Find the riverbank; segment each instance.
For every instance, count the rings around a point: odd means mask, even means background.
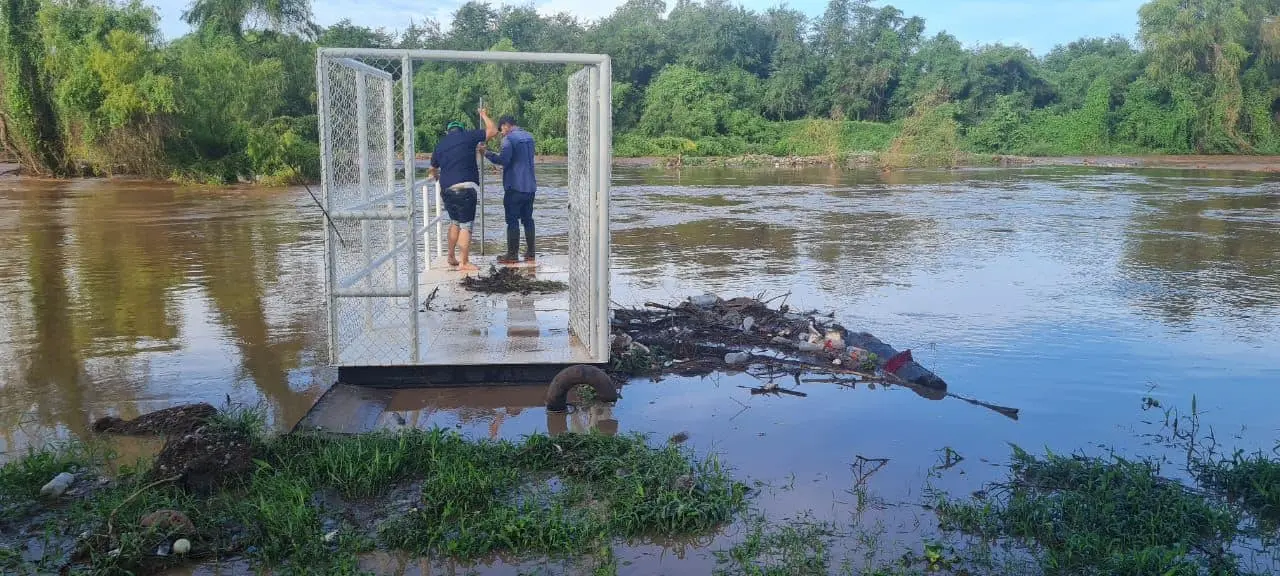
[[[1022,167],[1091,167],[1124,169],[1153,168],[1191,170],[1234,171],[1262,173],[1280,173],[1280,156],[1224,156],[1202,155],[1176,156],[1092,156],[1036,157],[1001,155],[959,154],[955,166],[936,168],[964,168],[987,167],[1015,168]],[[894,169],[885,165],[880,152],[862,152],[839,156],[788,156],[748,155],[723,157],[707,156],[679,156],[615,157],[612,164],[617,167],[675,169],[690,167],[758,168],[785,169],[789,168],[822,167],[862,170],[878,169],[888,171]],[[0,162],[0,178],[24,178],[21,165]],[[567,165],[567,156],[539,155],[534,160],[539,165]],[[429,166],[430,154],[420,154],[417,161],[421,170]],[[264,180],[256,185],[270,188],[290,185],[271,180]],[[147,179],[136,176],[117,176],[128,179]]]
[[[36,451],[0,469],[0,568],[6,573],[152,574],[191,564],[226,563],[281,573],[353,574],[376,569],[378,557],[408,556],[478,568],[497,557],[510,566],[560,566],[564,573],[618,574],[620,550],[642,542],[711,542],[731,525],[738,529],[713,552],[717,575],[921,574],[1031,574],[1064,569],[1074,573],[1143,574],[1256,573],[1243,553],[1257,545],[1263,552],[1280,538],[1280,460],[1260,454],[1224,457],[1200,430],[1195,416],[1166,411],[1161,443],[1188,449],[1189,483],[1162,474],[1158,460],[1106,456],[1035,454],[1014,447],[1005,478],[963,498],[927,487],[919,502],[905,503],[932,516],[917,524],[920,548],[896,551],[866,514],[887,505],[868,489],[868,480],[890,461],[858,457],[853,463],[852,503],[850,522],[817,521],[809,511],[774,519],[756,512],[752,501],[758,490],[733,477],[730,466],[713,455],[696,458],[678,435],[665,439],[600,434],[533,434],[519,441],[468,440],[451,430],[434,429],[347,435],[300,432],[267,437],[258,412],[195,405],[143,416],[141,427],[111,422],[113,431],[169,434],[164,447],[155,458],[118,466],[107,438]],[[965,458],[949,450],[929,474],[938,478]]]
[[[1280,173],[1280,156],[1226,156],[1204,155],[1172,156],[1153,155],[1145,156],[1088,156],[1038,157],[1003,155],[960,154],[956,168],[991,167],[1015,168],[1020,167],[1050,167],[1149,168]],[[748,155],[724,157],[707,156],[641,157],[614,157],[613,166],[672,169],[686,167],[774,168],[827,167],[854,169],[884,169],[881,152],[862,152],[840,156],[788,156]],[[559,165],[568,163],[566,156],[540,155],[535,158],[538,164]],[[422,155],[419,160],[429,161],[430,155]]]

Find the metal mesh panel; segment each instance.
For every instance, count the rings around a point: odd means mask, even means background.
[[[404,78],[401,59],[320,58],[323,190],[327,218],[326,283],[329,301],[331,362],[338,365],[407,365],[416,360],[416,280],[413,263],[417,252],[410,220],[413,213],[413,198],[406,191],[413,174],[412,161],[406,162]]]
[[[568,86],[568,200],[569,229],[568,234],[570,259],[569,276],[570,286],[590,286],[592,282],[592,240],[591,236],[592,190],[590,140],[590,69],[585,68],[570,76]],[[570,290],[570,330],[583,343],[589,345],[594,341],[591,290]]]
[[[596,361],[607,361],[608,346],[602,344],[607,334],[608,231],[607,227],[609,140],[609,60],[604,56],[573,54],[541,54],[328,48],[320,51],[317,73],[319,83],[323,203],[326,213],[326,295],[328,299],[331,363],[338,366],[392,366],[417,364],[427,349],[420,346],[433,335],[419,327],[435,325],[419,311],[421,283],[418,272],[426,269],[433,249],[425,234],[439,242],[439,227],[433,220],[441,207],[434,193],[421,193],[427,183],[415,177],[412,64],[435,60],[481,62],[532,62],[585,67],[570,78],[568,99],[570,331]],[[425,213],[414,206],[421,199]]]

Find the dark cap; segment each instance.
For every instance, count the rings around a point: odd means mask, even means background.
[[[506,126],[506,125],[517,126],[517,124],[514,116],[510,115],[505,115],[500,118],[498,125],[499,127]]]

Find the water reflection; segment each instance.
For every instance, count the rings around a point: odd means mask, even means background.
[[[0,231],[0,241],[8,248],[2,266],[9,281],[3,284],[5,338],[0,356],[13,358],[19,367],[0,387],[0,452],[10,453],[53,438],[84,437],[91,418],[111,413],[126,417],[182,401],[266,403],[275,422],[293,424],[304,414],[321,388],[296,376],[311,369],[320,325],[312,295],[319,289],[311,224],[289,194],[184,191],[168,185],[112,182],[53,183],[12,181],[0,193],[0,207],[17,215],[15,225]],[[236,384],[249,381],[247,390]]]
[[[1132,232],[1125,246],[1125,267],[1134,284],[1131,294],[1141,309],[1151,311],[1167,322],[1185,326],[1204,314],[1229,318],[1235,321],[1248,322],[1274,315],[1280,303],[1280,212],[1280,194],[1269,188],[1270,192],[1257,189],[1251,194],[1232,193],[1207,197],[1158,197],[1145,200],[1143,209],[1135,215]],[[1269,314],[1258,315],[1258,308],[1269,310]]]
[[[956,399],[891,388],[802,382],[807,398],[751,396],[758,381],[744,374],[632,382],[618,406],[553,416],[543,411],[544,386],[393,391],[335,387],[316,411],[311,424],[338,431],[445,425],[478,439],[589,430],[651,433],[656,441],[684,431],[696,453],[716,452],[744,478],[789,488],[760,495],[759,506],[778,515],[830,510],[852,483],[849,466],[857,456],[892,460],[871,482],[873,490],[894,501],[913,501],[944,445],[965,455],[963,463],[930,480],[958,492],[977,489],[1008,458],[1008,442],[1068,452],[1101,443],[1137,451],[1131,433],[1141,397],[1154,394],[1166,406],[1185,406],[1195,394],[1209,424],[1241,431],[1233,440],[1240,449],[1272,448],[1280,362],[1271,345],[1280,335],[1280,184],[1262,175],[1088,168],[871,173],[824,169],[620,169],[615,169],[612,300],[625,305],[678,298],[709,289],[726,295],[787,292],[792,307],[834,310],[841,324],[877,333],[944,377],[957,395],[1023,409],[1017,419]],[[300,419],[327,385],[319,220],[305,191],[186,190],[168,185],[113,181],[54,182],[0,181],[0,450],[9,454],[51,438],[83,436],[93,415],[137,413],[187,401],[265,403],[282,428]],[[564,168],[544,167],[537,214],[547,252],[565,246]],[[625,573],[668,571],[671,551],[656,545],[619,551]],[[896,508],[877,512],[890,530],[913,532],[913,517]],[[670,571],[710,572],[711,563],[693,553]],[[517,296],[507,304],[516,316],[540,313]],[[489,195],[491,218],[501,217],[498,195]]]

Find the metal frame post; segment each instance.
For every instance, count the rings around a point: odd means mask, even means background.
[[[418,254],[415,230],[415,196],[413,188],[416,182],[416,155],[415,146],[416,132],[414,127],[413,70],[412,59],[406,54],[402,59],[401,81],[402,85],[403,149],[403,160],[404,186],[409,212],[406,222],[409,244],[409,267],[408,271],[411,297],[410,307],[411,313],[411,360],[415,365],[420,359],[420,343],[418,310],[420,294],[418,271]],[[423,217],[425,222],[425,205]]]
[[[370,164],[368,138],[368,89],[367,74],[362,70],[356,70],[356,82],[358,159],[359,184],[361,200],[366,203],[370,199],[369,188],[370,184],[369,179]],[[371,263],[369,222],[361,218],[360,223],[360,231],[362,251],[365,268]],[[373,330],[373,304],[371,300],[365,300],[365,327],[368,332]],[[373,291],[372,275],[366,275],[364,281],[366,290]]]
[[[422,255],[418,249],[416,179],[413,67],[417,60],[467,62],[529,63],[580,65],[588,67],[587,144],[589,197],[582,204],[590,238],[579,257],[588,260],[590,286],[581,286],[586,314],[593,321],[582,336],[594,362],[608,361],[611,236],[609,225],[612,121],[611,60],[607,55],[588,54],[322,48],[317,56],[318,106],[321,141],[323,207],[333,221],[360,221],[364,266],[353,275],[339,280],[340,266],[336,232],[325,226],[325,287],[328,312],[330,359],[334,365],[347,365],[341,349],[339,304],[343,298],[410,298],[411,313],[411,364],[420,361],[419,270],[431,267],[431,224],[435,224],[436,258],[444,256],[443,212],[439,182],[422,181]],[[373,78],[383,92],[383,120],[387,131],[387,190],[375,195],[370,189],[372,173],[370,107],[380,104],[369,92]],[[400,191],[395,183],[394,75],[360,60],[378,59],[401,63],[403,190],[408,208],[396,208]],[[345,123],[351,110],[333,108],[335,63],[341,65],[343,89],[353,76],[357,84],[356,97],[358,150],[350,150],[347,141],[333,141],[334,137],[350,139],[350,134],[334,134],[334,129],[351,130]],[[369,238],[372,222],[385,222],[389,227],[390,252],[379,251],[375,260]],[[481,213],[480,254],[485,254],[484,157],[478,156]],[[358,155],[360,194],[353,199],[346,173],[352,155]],[[395,268],[394,285],[374,284],[373,274],[389,264]],[[401,250],[407,251],[410,286],[399,285]],[[396,242],[397,226],[402,221],[409,227],[405,242]],[[366,322],[372,324],[372,308],[366,309]],[[345,101],[345,91],[337,94]]]
[[[609,316],[611,276],[610,264],[611,256],[610,204],[612,160],[611,152],[612,134],[611,59],[606,55],[598,66],[598,87],[597,102],[598,110],[594,136],[598,150],[598,160],[593,167],[599,172],[594,202],[595,218],[593,229],[595,240],[597,289],[596,347],[594,356],[601,363],[609,361],[610,350],[610,325]]]
[[[319,90],[317,106],[321,154],[321,201],[325,212],[330,211],[330,184],[332,176],[330,172],[330,163],[332,159],[330,132],[332,128],[326,120],[328,111],[329,89],[328,59],[322,51],[317,56],[317,75]],[[324,283],[327,308],[326,320],[327,322],[330,363],[336,365],[341,363],[340,352],[337,341],[338,312],[337,299],[334,292],[335,286],[336,262],[334,262],[336,255],[331,245],[333,232],[330,223],[326,222],[323,228],[325,232],[324,237],[325,262]]]

